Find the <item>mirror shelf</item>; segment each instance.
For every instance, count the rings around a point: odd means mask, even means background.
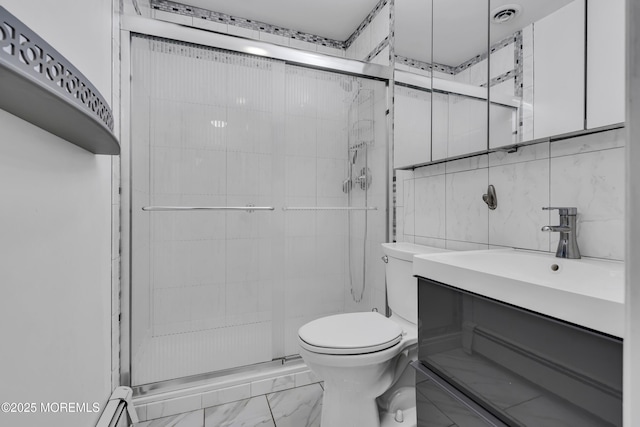
[[[531,145],[547,142],[553,143],[576,137],[599,133],[626,127],[625,122],[618,123],[594,128],[580,130],[558,135],[525,141],[517,143],[461,155],[444,158],[403,167],[394,167],[394,170],[414,170],[419,168],[453,161],[498,152],[516,153],[519,148]]]

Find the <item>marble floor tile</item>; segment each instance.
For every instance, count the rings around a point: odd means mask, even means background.
[[[275,427],[269,406],[265,396],[258,396],[253,398],[212,407],[204,409],[204,427]]]
[[[134,427],[204,427],[204,410],[196,410],[198,411],[189,412],[148,421],[134,424]]]
[[[310,385],[274,393],[267,395],[267,399],[277,426],[278,427],[319,427],[320,423],[323,389],[317,384]]]
[[[480,395],[485,397],[495,405],[504,409],[532,399],[541,395],[536,387],[512,372],[480,356],[469,355],[461,349],[456,349],[430,356],[431,360],[459,381]]]

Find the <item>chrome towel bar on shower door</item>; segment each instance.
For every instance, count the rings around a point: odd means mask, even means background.
[[[212,207],[206,206],[194,207],[172,206],[147,206],[142,208],[143,211],[194,211],[198,210],[215,211],[245,211],[249,212],[258,211],[272,211],[276,208],[272,207],[244,206],[245,207]]]
[[[283,207],[282,209],[283,211],[302,210],[346,210],[350,211],[363,210],[377,210],[377,207]]]

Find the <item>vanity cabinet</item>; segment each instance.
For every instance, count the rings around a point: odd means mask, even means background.
[[[621,339],[475,294],[424,278],[419,278],[419,361],[415,365],[428,376],[417,374],[418,420],[431,420],[442,415],[458,425],[537,426],[545,425],[596,426],[622,426],[622,343]],[[439,397],[444,390],[454,400],[447,403]],[[462,423],[453,418],[467,416]],[[419,421],[418,426],[428,427],[428,423]]]

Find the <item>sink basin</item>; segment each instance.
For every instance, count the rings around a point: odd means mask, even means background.
[[[622,338],[624,334],[624,262],[619,262],[584,258],[577,260],[555,258],[554,254],[512,249],[498,249],[476,251],[456,252],[428,255],[418,255],[414,257],[413,274],[480,295],[614,336]]]

